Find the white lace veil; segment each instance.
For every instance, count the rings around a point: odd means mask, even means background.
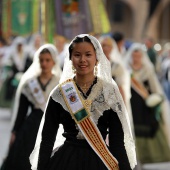
[[[103,93],[107,104],[110,105],[113,103],[113,100],[109,100],[110,98],[110,94],[113,94],[113,90],[116,95],[117,102],[116,100],[115,102],[116,108],[119,109],[119,105],[122,109],[120,114],[118,111],[118,115],[122,124],[122,126],[124,133],[124,141],[126,150],[129,160],[130,164],[133,169],[136,164],[136,158],[135,147],[131,131],[130,126],[128,115],[124,105],[123,100],[120,95],[118,88],[111,75],[111,69],[109,60],[108,60],[104,54],[101,46],[98,40],[94,37],[90,35],[86,34],[82,34],[75,37],[70,44],[71,45],[74,40],[78,37],[82,37],[82,38],[86,36],[89,38],[93,45],[96,51],[96,54],[98,62],[97,68],[98,66],[98,72],[97,76],[102,80],[103,84]],[[41,140],[41,135],[44,122],[45,118],[44,114],[42,119],[37,138],[36,142],[35,147],[30,157],[30,161],[32,166],[32,170],[37,170],[38,157],[39,153],[40,146]],[[60,84],[68,79],[73,78],[74,74],[72,70],[72,62],[70,59],[69,51],[68,50],[65,59],[65,61],[62,75],[60,80]],[[114,88],[111,89],[108,88],[108,83]]]
[[[103,52],[102,48],[99,42],[95,40],[97,40],[97,39],[90,35],[84,34],[80,34],[82,35],[79,35],[72,40],[70,44],[72,44],[73,41],[78,37],[82,37],[87,36],[91,41],[94,46],[94,47],[96,50],[96,54],[98,62],[98,77],[100,77],[104,80],[106,80],[111,83],[112,82],[111,73],[111,68],[107,66],[110,64],[108,60],[103,60],[103,56],[105,57],[104,53]],[[60,83],[61,83],[70,78],[73,78],[74,75],[72,71],[71,72],[72,68],[72,62],[69,57],[69,52],[68,50],[65,58],[65,59],[63,71],[60,81]]]
[[[46,48],[47,49],[49,50],[53,59],[55,63],[55,64],[51,72],[59,78],[61,74],[61,71],[58,60],[57,59],[57,50],[55,46],[51,44],[46,44],[42,46],[36,51],[33,62],[26,72],[23,75],[21,79],[16,92],[14,106],[12,116],[11,126],[13,129],[14,122],[16,118],[17,114],[17,112],[19,105],[19,101],[22,90],[23,87],[26,82],[30,79],[34,77],[35,77],[41,73],[41,70],[39,62],[39,56],[41,51]]]
[[[124,72],[122,72],[123,76],[122,74],[124,81],[125,82],[121,85],[124,91],[125,97],[125,101],[129,116],[132,129],[133,127],[133,121],[131,109],[130,102],[131,95],[130,88],[130,76],[129,72],[128,72],[124,62],[126,62],[121,60],[125,58],[122,58],[121,56],[116,43],[114,39],[110,36],[108,35],[104,35],[99,38],[99,43],[100,41],[101,45],[104,40],[109,40],[112,44],[112,49],[109,56],[110,58],[110,62],[116,63],[120,65],[121,65],[122,68]]]

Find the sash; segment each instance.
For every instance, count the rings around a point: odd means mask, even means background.
[[[131,77],[131,82],[132,86],[136,92],[140,95],[145,99],[149,96],[149,94],[146,88],[135,79],[136,78]]]
[[[67,106],[72,117],[75,121],[85,138],[89,144],[96,153],[100,158],[109,170],[119,170],[118,163],[118,162],[115,157],[111,154],[106,145],[103,139],[101,134],[96,125],[91,117],[87,107],[89,106],[89,103],[88,102],[83,100],[79,93],[77,88],[73,80],[71,79],[68,80],[60,85],[60,88],[64,99]]]
[[[46,101],[40,86],[36,78],[35,79],[31,79],[28,83],[28,86],[32,94],[32,95],[36,101],[40,106],[40,107],[44,112]]]

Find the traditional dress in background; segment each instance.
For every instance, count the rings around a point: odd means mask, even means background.
[[[139,161],[142,163],[153,163],[157,162],[170,161],[170,135],[169,131],[170,119],[169,109],[166,97],[164,94],[159,82],[156,76],[154,68],[152,64],[147,57],[143,49],[141,44],[133,44],[129,50],[126,57],[127,61],[127,65],[131,74],[131,95],[132,93],[131,102],[132,112],[133,116],[136,139],[137,150]],[[141,62],[142,67],[139,69],[134,69],[133,62],[133,52],[140,52],[142,57]],[[153,99],[148,105],[149,98],[151,94],[156,94]],[[157,97],[160,99],[159,103],[154,105],[155,101]],[[163,100],[161,103],[161,98],[163,96]],[[158,96],[162,96],[159,98]]]
[[[6,76],[4,68],[5,62],[4,64],[6,56],[6,55],[8,48],[8,47],[5,40],[2,38],[0,38],[0,88],[1,90],[2,83],[3,83]]]
[[[13,103],[13,101],[18,84],[23,73],[27,70],[30,65],[28,61],[28,52],[27,52],[25,43],[26,43],[25,39],[22,37],[16,37],[13,42],[11,46],[11,47],[8,48],[9,51],[4,62],[4,63],[6,78],[4,81],[4,83],[0,92],[0,106],[3,107],[7,107],[11,108]]]
[[[35,54],[33,63],[28,70],[23,76],[19,85],[16,96],[13,115],[12,124],[13,127],[11,132],[16,134],[16,138],[10,149],[5,162],[4,170],[30,170],[31,166],[29,161],[29,157],[34,147],[38,130],[43,113],[50,93],[54,87],[58,84],[61,72],[57,58],[57,52],[55,47],[51,44],[47,44],[40,47],[39,49]],[[42,84],[42,83],[39,77],[41,73],[41,70],[39,62],[39,55],[43,49],[48,49],[55,64],[53,67],[52,74],[53,74],[46,84]]]
[[[161,72],[161,82],[165,93],[167,97],[169,102],[170,102],[170,49],[168,49],[164,54],[164,59],[162,61],[161,66],[161,70],[160,68]]]
[[[104,52],[106,56],[109,60],[111,64],[111,73],[112,77],[115,81],[119,88],[119,89],[124,101],[129,115],[131,126],[133,129],[133,122],[131,110],[130,101],[131,94],[130,89],[130,75],[127,69],[124,64],[124,62],[118,51],[118,48],[115,41],[109,36],[101,36],[99,39],[100,42],[102,46]]]

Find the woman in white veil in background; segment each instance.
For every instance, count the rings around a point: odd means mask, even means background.
[[[170,161],[170,135],[169,131],[170,127],[170,112],[166,97],[162,89],[155,72],[154,68],[152,64],[148,58],[142,44],[138,43],[134,43],[130,48],[127,53],[126,59],[127,67],[131,75],[131,105],[134,124],[134,128],[135,132],[138,157],[141,163],[152,163],[157,162]]]
[[[34,146],[39,126],[48,97],[52,89],[58,84],[61,73],[61,69],[57,60],[57,50],[54,45],[50,44],[45,44],[39,48],[36,52],[34,56],[34,60],[32,64],[22,77],[16,93],[15,101],[12,120],[12,128],[11,137],[9,145],[9,152],[5,161],[4,166],[4,170],[30,170],[29,156]]]
[[[130,75],[127,69],[124,64],[125,61],[122,61],[122,57],[121,57],[116,43],[114,39],[109,36],[102,36],[99,38],[99,42],[100,42],[103,49],[104,53],[110,62],[111,64],[111,70],[112,78],[114,79],[118,86],[120,92],[122,96],[124,101],[129,115],[131,126],[133,129],[133,122],[131,110],[130,101],[131,94],[130,91]]]
[[[9,108],[11,109],[13,105],[15,93],[19,82],[22,75],[28,68],[29,64],[28,59],[28,53],[26,49],[26,41],[24,37],[18,36],[13,40],[12,45],[8,48],[4,62],[4,66],[6,73],[5,79],[2,87],[0,93],[0,106],[2,107]]]

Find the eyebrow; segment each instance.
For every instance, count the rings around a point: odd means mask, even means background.
[[[73,52],[76,53],[80,53],[82,52],[76,51]],[[87,51],[84,53],[88,53],[92,51]]]

